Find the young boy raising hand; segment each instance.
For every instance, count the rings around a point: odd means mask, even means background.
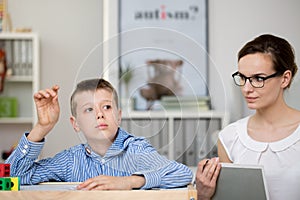
[[[45,142],[45,137],[52,129],[58,121],[60,110],[58,100],[58,86],[54,86],[50,89],[42,90],[34,95],[34,99],[36,106],[38,117],[38,122],[30,132],[24,134],[15,150],[5,162],[11,164],[11,176],[19,176],[21,180],[21,184],[34,184],[51,181],[74,182],[83,182],[76,187],[80,190],[120,190],[181,187],[189,184],[192,180],[192,172],[187,166],[167,159],[159,154],[144,138],[134,136],[119,127],[121,120],[121,111],[118,107],[118,98],[117,93],[110,83],[103,79],[91,79],[80,82],[77,86],[71,97],[71,111],[72,115],[70,118],[71,124],[76,132],[82,132],[87,140],[87,144],[80,144],[72,147],[59,153],[53,157],[36,161],[42,149]]]

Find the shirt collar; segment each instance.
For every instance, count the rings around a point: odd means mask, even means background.
[[[250,117],[246,117],[246,118],[239,120],[238,123],[237,127],[238,129],[238,133],[242,143],[248,148],[252,150],[257,152],[261,152],[265,151],[269,146],[273,152],[277,152],[282,151],[288,148],[300,140],[300,124],[298,127],[291,135],[281,140],[274,142],[267,143],[265,142],[260,142],[253,139],[248,135],[247,130],[247,125]]]
[[[131,137],[133,138],[133,135],[128,134],[126,131],[119,127],[117,131],[117,136],[115,140],[107,151],[104,157],[109,157],[114,156],[119,154],[126,149],[129,143],[130,142],[126,141],[127,139]],[[92,157],[99,157],[99,155],[92,151],[92,149],[87,142],[84,146],[86,155]]]

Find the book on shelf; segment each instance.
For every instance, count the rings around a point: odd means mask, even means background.
[[[177,110],[181,109],[192,110],[210,110],[211,106],[210,101],[210,97],[208,96],[163,96],[161,99],[161,104],[165,109],[170,110]]]
[[[8,12],[7,4],[7,0],[0,0],[0,32],[10,32],[12,28],[12,25],[10,16]]]
[[[181,101],[196,101],[194,100],[199,101],[210,101],[210,97],[208,96],[195,96],[189,95],[191,96],[164,96],[160,99],[163,101],[173,102],[176,101],[174,102]]]
[[[7,40],[0,40],[0,48],[4,50],[6,54],[6,62],[8,71],[7,76],[13,75],[16,76],[31,76],[32,74],[33,57],[32,56],[33,52],[32,51],[32,45],[33,45],[31,40],[23,39],[11,39]]]

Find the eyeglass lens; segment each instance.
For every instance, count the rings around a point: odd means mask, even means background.
[[[244,86],[246,83],[247,79],[249,80],[250,84],[254,87],[255,87],[259,88],[264,86],[264,80],[259,77],[246,77],[240,74],[235,74],[234,76],[233,74],[234,81],[236,85],[240,86]]]

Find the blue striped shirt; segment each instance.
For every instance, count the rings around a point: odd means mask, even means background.
[[[87,144],[80,144],[72,147],[57,154],[53,157],[36,161],[42,149],[45,142],[32,142],[27,139],[28,132],[23,135],[16,149],[5,162],[11,164],[11,176],[19,176],[22,184],[36,184],[42,182],[52,181],[73,182],[82,182],[90,178],[101,175],[114,176],[120,176],[143,175],[146,181],[144,186],[140,189],[148,189],[156,187],[161,188],[168,188],[181,187],[189,184],[192,180],[192,172],[188,167],[178,162],[169,160],[159,154],[143,137],[136,137],[119,128],[117,138],[103,157],[93,152]]]

